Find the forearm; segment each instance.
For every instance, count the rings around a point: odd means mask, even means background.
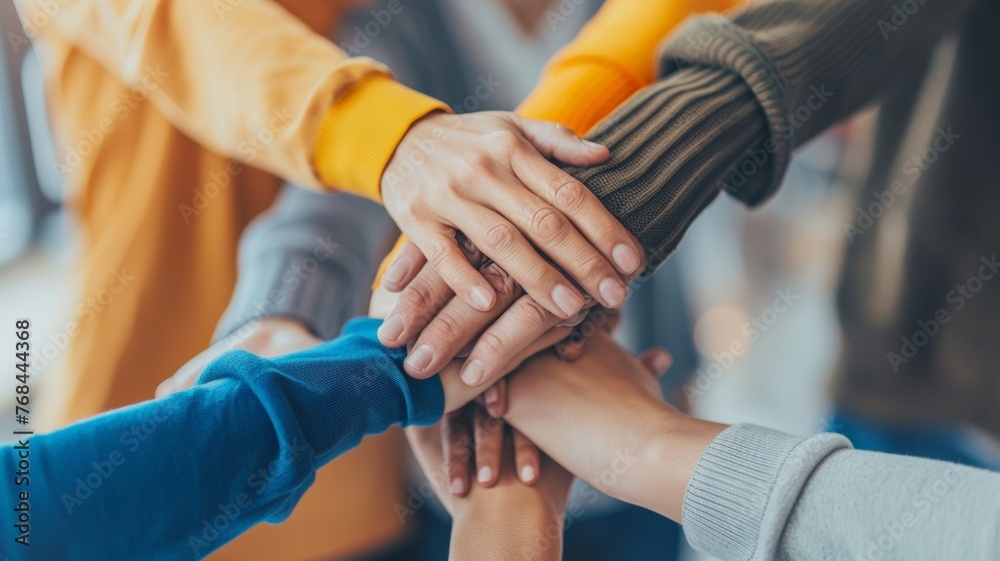
[[[364,313],[370,296],[369,286],[379,259],[384,255],[397,230],[385,211],[371,202],[343,193],[321,194],[287,185],[274,206],[247,228],[240,241],[238,282],[229,305],[216,331],[215,339],[221,339],[248,325],[252,326],[262,318],[275,317],[291,318],[301,322],[321,340],[336,338],[347,319]]]
[[[142,92],[172,124],[206,148],[309,187],[343,188],[378,199],[377,180],[396,145],[411,123],[444,105],[394,83],[385,67],[367,58],[351,58],[273,0],[242,0],[238,6],[197,0],[78,0],[58,2],[56,15],[46,13],[51,4],[32,0],[16,0],[23,21],[46,21],[33,39],[43,42],[49,39],[70,43],[98,62],[123,83]],[[347,157],[355,165],[349,170],[339,158]],[[335,145],[347,155],[329,155]],[[380,124],[378,136],[368,131]]]
[[[528,117],[559,122],[582,135],[637,91],[653,82],[656,76],[656,56],[658,48],[672,29],[692,14],[725,10],[737,4],[732,0],[677,0],[666,2],[642,0],[608,0],[571,43],[559,51],[549,62],[537,86],[519,107],[518,112]],[[558,15],[551,11],[549,23],[558,24]],[[566,103],[567,97],[572,98],[572,103]]]
[[[1000,475],[937,461],[852,450],[845,438],[827,434],[804,439],[749,425],[738,425],[722,433],[704,453],[687,489],[683,514],[685,532],[693,546],[721,559],[839,559],[932,560],[950,558],[993,560],[1000,545],[1000,527],[996,514],[996,497],[1000,491]]]
[[[160,400],[117,410],[47,435],[34,436],[29,443],[31,466],[31,547],[8,549],[17,529],[6,523],[0,531],[5,550],[17,553],[16,559],[92,559],[95,555],[116,559],[188,559],[206,555],[259,521],[278,522],[286,518],[314,478],[315,470],[358,444],[364,435],[381,432],[395,423],[430,423],[440,416],[443,400],[439,380],[410,380],[400,369],[402,353],[383,349],[374,339],[374,319],[354,324],[342,339],[288,357],[266,360],[244,352],[232,353],[211,364],[195,387]],[[0,455],[4,473],[15,473],[19,450],[7,445]],[[108,529],[115,529],[115,540],[107,540]]]
[[[666,2],[650,2],[646,0],[609,0],[571,43],[558,52],[550,61],[535,88],[515,111],[521,115],[534,119],[553,121],[566,126],[578,134],[583,135],[639,90],[651,84],[656,78],[656,56],[658,48],[670,31],[682,21],[694,13],[724,10],[738,4],[736,0],[682,0]],[[396,253],[395,249],[383,262],[376,276],[376,285]],[[403,235],[397,249],[405,239]]]
[[[648,272],[652,272],[673,252],[695,218],[712,202],[731,179],[732,173],[755,147],[764,146],[767,138],[766,119],[751,90],[741,78],[725,70],[700,68],[684,69],[642,91],[595,128],[587,137],[593,141],[608,146],[611,154],[607,163],[584,169],[571,168],[571,173],[592,191],[608,209],[639,241],[646,252]],[[769,171],[756,166],[755,171],[766,175]]]
[[[649,255],[648,273],[668,257],[696,216],[723,190],[751,206],[760,203],[778,188],[794,149],[879,96],[881,90],[923,57],[961,16],[972,0],[927,0],[908,22],[886,37],[878,22],[892,12],[892,0],[851,0],[832,2],[817,0],[764,0],[746,4],[729,18],[706,16],[687,22],[669,41],[663,53],[663,80],[624,105],[591,132],[589,139],[608,146],[613,157],[605,164],[572,172],[599,196],[612,213],[639,238]]]
[[[454,560],[474,559],[486,561],[543,561],[548,560],[557,561],[562,558],[563,512],[546,503],[540,492],[517,481],[508,481],[490,489],[477,488],[466,498],[457,500],[465,503],[453,518],[449,557]]]

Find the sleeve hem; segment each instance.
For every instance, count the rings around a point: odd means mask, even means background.
[[[402,363],[406,355],[406,349],[387,349],[377,341],[376,333],[382,322],[381,318],[361,317],[351,320],[344,326],[343,337],[360,336],[370,341],[381,349],[396,364],[396,369],[386,374],[386,383],[401,391],[405,410],[400,421],[403,427],[413,425],[426,426],[436,423],[444,414],[444,389],[438,375],[425,379],[412,378],[403,371]]]
[[[759,155],[766,138],[766,121],[749,87],[736,75],[729,70],[692,67],[675,73],[657,84],[638,93],[625,105],[591,131],[587,138],[610,148],[611,156],[607,162],[592,168],[568,168],[639,241],[647,253],[647,268],[644,274],[650,274],[669,257],[692,222],[717,196],[720,191],[734,184],[732,177],[747,162],[754,165],[745,182],[766,182],[768,172],[754,158],[767,162],[771,154]]]
[[[406,87],[384,74],[373,74],[362,79],[336,100],[323,119],[318,134],[314,157],[314,166],[323,185],[332,188],[341,188],[381,203],[380,186],[382,174],[399,143],[414,122],[434,111],[449,110],[444,103]]]
[[[312,255],[297,252],[260,255],[255,265],[246,267],[254,275],[242,276],[237,284],[236,291],[214,334],[213,341],[217,341],[235,333],[243,327],[267,317],[284,317],[302,321],[314,335],[324,340],[331,340],[338,335],[339,329],[350,316],[353,307],[342,298],[331,297],[331,287],[337,287],[336,293],[351,294],[356,292],[353,284],[358,280],[339,263],[319,263],[306,279],[294,277],[294,283],[289,282],[289,275]]]
[[[788,125],[787,119],[791,98],[790,87],[769,55],[760,49],[742,29],[723,16],[707,15],[693,20],[679,29],[666,45],[661,60],[661,72],[665,75],[693,65],[725,69],[738,75],[748,87],[766,119],[768,140],[773,144],[768,181],[751,182],[744,188],[729,190],[731,194],[751,206],[759,204],[777,189],[789,164],[791,151],[794,145],[794,128]]]
[[[699,461],[685,494],[682,517],[686,535],[693,547],[722,559],[772,559],[775,551],[763,551],[765,539],[781,533],[802,488],[817,465],[834,450],[851,447],[849,442],[840,435],[824,434],[809,438],[794,436],[748,424],[732,426],[720,434],[704,453]],[[767,543],[777,546],[779,539],[766,539]]]

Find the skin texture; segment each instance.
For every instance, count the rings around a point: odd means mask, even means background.
[[[459,231],[511,276],[540,307],[558,318],[569,319],[586,305],[585,294],[607,307],[620,307],[627,294],[624,278],[639,270],[641,247],[584,186],[548,161],[547,157],[575,165],[595,165],[608,157],[606,148],[586,143],[562,125],[525,119],[510,113],[485,112],[462,116],[434,113],[414,124],[397,149],[383,175],[381,193],[386,210],[425,257],[442,283],[474,310],[487,311],[497,307],[497,294],[492,284],[464,256],[456,236]],[[404,346],[422,327],[415,316],[390,313],[380,337],[385,345]],[[423,258],[410,254],[406,262],[392,267],[391,279],[423,265]],[[426,357],[416,368],[430,375],[441,366],[440,358],[416,349],[417,356]],[[430,368],[425,361],[438,359]]]
[[[489,385],[499,378],[499,367],[519,353],[533,340],[554,326],[578,324],[586,316],[580,313],[568,318],[554,314],[529,294],[497,263],[487,261],[480,269],[482,276],[488,280],[497,296],[497,305],[487,311],[479,310],[457,297],[448,285],[431,267],[426,267],[419,247],[408,242],[387,270],[385,285],[387,289],[400,293],[398,303],[389,315],[398,317],[401,328],[393,333],[398,338],[390,340],[380,332],[380,340],[388,346],[399,346],[400,342],[412,342],[413,348],[426,348],[425,355],[432,358],[419,369],[410,364],[405,365],[407,373],[418,378],[425,377],[460,354],[461,350],[471,345],[463,367],[463,378],[469,385]],[[587,318],[597,328],[607,329],[607,323],[616,321],[608,306],[604,304],[605,312]],[[566,350],[569,358],[580,350],[583,341],[578,339]],[[625,281],[631,282],[645,263],[644,255],[639,261],[634,274],[625,275]],[[587,313],[600,301],[590,300],[582,310]]]
[[[572,364],[563,362],[549,353],[542,353],[528,360],[508,381],[509,405],[504,419],[532,441],[546,454],[572,473],[615,498],[652,510],[679,522],[687,484],[702,453],[725,426],[689,418],[665,403],[656,379],[669,366],[669,356],[662,350],[649,351],[639,360],[618,345],[602,330],[590,337],[581,358]]]
[[[449,489],[449,466],[443,453],[442,426],[429,427],[410,427],[405,431],[412,450],[443,506],[454,517],[450,553],[450,559],[506,560],[510,559],[557,560],[561,558],[562,544],[562,528],[572,477],[569,473],[547,457],[542,458],[543,474],[533,487],[522,485],[516,477],[512,451],[516,444],[510,431],[496,431],[500,462],[495,484],[491,489],[475,483],[464,497],[455,496]]]

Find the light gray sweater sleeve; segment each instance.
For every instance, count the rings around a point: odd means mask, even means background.
[[[273,207],[254,221],[241,238],[237,287],[215,334],[215,340],[225,337],[250,322],[265,317],[285,317],[300,320],[317,336],[325,340],[335,339],[348,318],[366,313],[371,283],[380,261],[390,248],[398,233],[389,216],[376,203],[345,193],[319,193],[288,185],[283,190]]]
[[[870,561],[996,560],[1000,551],[1000,474],[938,461],[853,450],[847,440],[839,435],[823,434],[807,438],[797,437],[752,425],[736,425],[722,432],[703,454],[686,491],[682,515],[686,535],[692,546],[723,560],[807,560],[846,559]]]

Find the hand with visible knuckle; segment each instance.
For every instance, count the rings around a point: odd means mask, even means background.
[[[527,322],[536,325],[543,325],[551,318],[557,318],[537,302],[534,298],[528,297],[523,297],[517,301],[518,308]]]
[[[428,309],[436,304],[436,298],[434,294],[434,289],[430,282],[423,278],[417,278],[409,285],[407,293],[401,300],[405,300],[405,303],[418,309]]]
[[[480,271],[497,293],[498,297],[503,298],[508,298],[513,295],[516,289],[515,281],[496,263],[491,264]]]
[[[441,241],[433,240],[428,242],[424,253],[426,260],[436,268],[437,268],[445,254],[444,244]]]
[[[531,228],[539,243],[546,244],[555,244],[565,239],[570,232],[571,226],[569,221],[560,213],[553,208],[549,207],[542,207],[533,214],[531,221]]]
[[[584,199],[583,192],[584,188],[582,184],[568,176],[553,186],[553,199],[560,208],[567,212],[572,213],[578,209]]]
[[[431,331],[431,336],[439,341],[452,341],[462,336],[463,334],[460,328],[461,322],[446,312],[442,312],[433,320],[429,327]]]
[[[480,343],[486,346],[493,355],[498,356],[502,355],[506,346],[506,341],[493,330],[487,330],[480,338]]]
[[[507,252],[515,237],[515,233],[513,227],[508,223],[498,223],[489,227],[484,233],[484,239],[488,250],[497,254]]]

